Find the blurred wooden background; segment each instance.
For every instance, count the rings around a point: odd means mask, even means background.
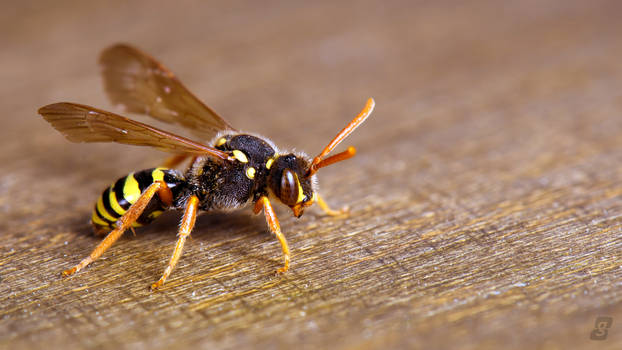
[[[2,118],[0,160],[0,348],[96,348],[100,349],[221,348],[447,348],[614,348],[622,343],[622,60],[622,7],[617,1],[499,1],[466,2],[201,2],[197,1],[5,2],[0,18],[0,105]],[[55,101],[74,101],[114,110],[104,95],[96,61],[100,50],[116,42],[129,42],[149,52],[169,66],[189,88],[238,128],[269,136],[279,145],[316,154],[372,95],[378,103],[374,116],[345,143],[359,148],[357,158],[320,172],[321,193],[335,206],[351,206],[349,219],[327,218],[312,210],[299,220],[279,208],[280,221],[292,249],[292,270],[280,278],[271,274],[282,263],[278,242],[267,232],[263,219],[244,212],[202,215],[177,269],[161,292],[151,293],[147,287],[160,276],[174,244],[178,214],[172,213],[137,234],[124,237],[97,262],[72,278],[60,279],[59,274],[89,253],[100,238],[92,237],[88,221],[94,200],[108,184],[129,172],[158,165],[164,156],[157,151],[110,144],[75,145],[67,142],[35,113],[38,107]],[[597,316],[611,316],[614,320],[606,341],[589,340]]]

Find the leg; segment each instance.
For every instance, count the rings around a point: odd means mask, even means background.
[[[118,240],[127,228],[131,227],[132,223],[138,219],[154,195],[158,192],[162,197],[172,196],[171,192],[167,185],[162,181],[157,181],[149,186],[141,195],[135,203],[131,205],[131,206],[125,214],[118,219],[116,226],[91,253],[88,257],[84,258],[79,264],[70,269],[63,271],[63,276],[69,276],[79,271],[98,258],[117,240]]]
[[[290,257],[290,253],[286,239],[284,235],[282,234],[278,220],[269,200],[266,196],[262,196],[255,204],[254,209],[254,213],[258,214],[261,210],[263,208],[267,223],[271,232],[275,234],[281,245],[284,259],[284,266],[278,269],[275,273],[283,273],[287,271],[289,267]]]
[[[317,203],[324,212],[328,215],[332,216],[336,216],[347,215],[349,211],[347,207],[345,207],[339,210],[335,210],[331,209],[328,205],[322,198],[319,194],[316,193],[316,199]]]
[[[151,285],[151,289],[155,290],[161,287],[176,265],[181,255],[186,238],[189,236],[195,223],[197,210],[199,201],[196,196],[191,196],[188,200],[184,214],[181,222],[176,245],[173,253],[170,259],[169,263],[162,276],[157,282]]]

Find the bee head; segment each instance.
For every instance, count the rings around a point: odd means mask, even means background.
[[[328,144],[313,160],[301,155],[289,154],[280,156],[271,162],[269,168],[270,172],[268,180],[269,186],[272,191],[280,201],[291,208],[296,217],[300,217],[306,207],[312,205],[317,198],[315,190],[316,177],[315,175],[318,170],[329,165],[351,158],[357,153],[355,147],[349,147],[344,151],[329,157],[328,154],[340,144],[345,138],[368,118],[375,106],[374,100],[370,98],[361,112],[343,129]]]
[[[315,176],[306,176],[311,162],[304,156],[291,154],[282,155],[275,159],[271,165],[268,180],[269,187],[277,198],[284,204],[290,207],[296,217],[300,217],[303,213],[305,208],[313,204],[315,197]]]

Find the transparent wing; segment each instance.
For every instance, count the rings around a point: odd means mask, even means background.
[[[235,130],[221,117],[192,94],[175,76],[170,70],[150,56],[135,48],[124,44],[117,44],[103,51],[100,58],[100,64],[102,65],[105,90],[113,103],[123,105],[126,111],[136,113],[143,113],[165,122],[179,124],[187,128],[196,135],[205,140],[209,140],[222,130]]]
[[[63,102],[48,105],[40,108],[38,112],[55,128],[63,134],[70,142],[113,142],[132,145],[149,146],[163,151],[181,154],[202,155],[209,155],[221,159],[228,159],[228,155],[216,149],[188,139],[112,113],[81,104]]]

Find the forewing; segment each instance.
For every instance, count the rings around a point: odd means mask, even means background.
[[[40,108],[38,112],[70,141],[75,142],[113,142],[125,144],[153,147],[163,151],[181,154],[202,155],[209,155],[223,160],[228,158],[227,154],[216,149],[130,119],[105,111],[84,105],[63,102],[48,105]]]
[[[196,135],[205,140],[209,140],[218,132],[224,130],[235,130],[221,117],[192,94],[175,76],[169,69],[145,53],[133,47],[123,44],[118,44],[105,50],[100,57],[100,64],[102,65],[105,90],[113,103],[123,105],[128,112],[143,113],[165,122],[177,123],[187,128]]]

